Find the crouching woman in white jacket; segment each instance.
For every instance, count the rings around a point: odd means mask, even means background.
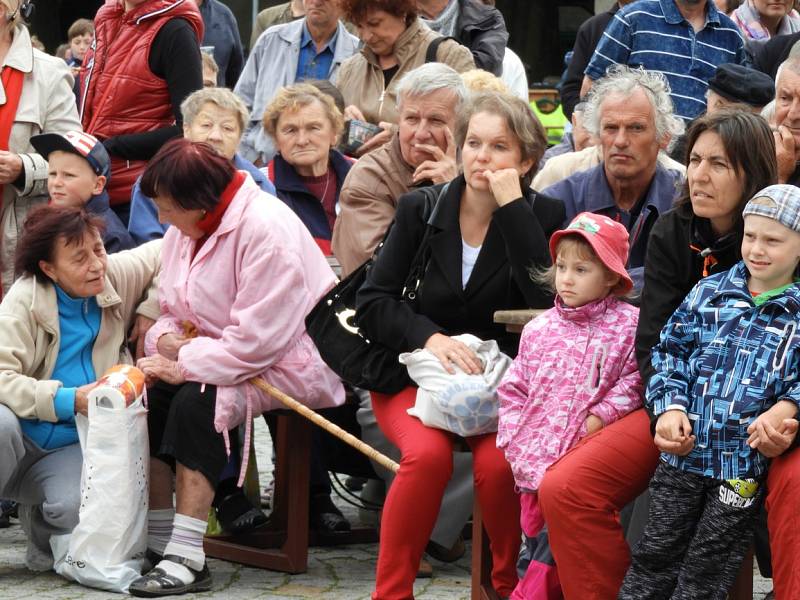
[[[87,413],[87,394],[104,372],[115,364],[133,362],[127,347],[129,330],[135,319],[135,330],[143,329],[159,315],[154,279],[160,267],[160,240],[107,257],[101,237],[104,221],[79,209],[44,206],[34,209],[26,220],[17,247],[15,269],[24,275],[14,283],[0,305],[0,497],[20,503],[20,518],[28,539],[26,566],[37,571],[52,568],[50,536],[71,532],[78,521],[82,456],[75,424],[75,413]]]

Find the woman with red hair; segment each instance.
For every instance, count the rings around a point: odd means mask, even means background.
[[[305,226],[286,205],[265,194],[248,176],[206,144],[179,139],[167,143],[153,159],[142,177],[141,190],[157,204],[160,220],[170,224],[163,241],[159,295],[162,315],[147,334],[145,349],[148,356],[137,363],[148,378],[150,452],[150,498],[148,550],[157,566],[130,586],[130,594],[151,597],[209,590],[211,582],[202,546],[207,517],[218,481],[228,460],[229,431],[246,421],[245,446],[249,446],[251,417],[276,407],[275,402],[248,383],[257,375],[292,396],[317,408],[341,405],[345,395],[337,376],[326,366],[305,330],[304,318],[318,301],[334,284],[336,277]],[[248,450],[244,448],[242,474],[246,469]],[[176,501],[173,506],[173,471]]]

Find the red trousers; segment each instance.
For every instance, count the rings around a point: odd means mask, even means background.
[[[658,463],[659,453],[652,440],[647,412],[640,409],[585,439],[547,470],[539,490],[538,498],[548,526],[551,547],[566,600],[612,600],[616,598],[630,561],[630,554],[618,518],[619,511],[645,490]],[[767,506],[776,600],[796,600],[800,593],[800,452],[790,452],[772,461],[768,476]]]
[[[372,393],[373,410],[381,430],[401,451],[400,469],[392,484],[383,508],[374,600],[407,600],[413,598],[413,586],[420,561],[438,515],[444,490],[452,474],[453,435],[445,431],[424,426],[418,419],[407,414],[407,410],[415,404],[416,388],[409,387],[394,396]],[[493,561],[492,582],[499,595],[505,597],[510,595],[517,582],[515,565],[520,542],[520,507],[512,472],[501,451],[496,448],[496,434],[465,438],[473,453],[475,490],[482,509],[484,524],[489,538]]]

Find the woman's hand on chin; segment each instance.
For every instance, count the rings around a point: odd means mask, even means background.
[[[463,371],[468,374],[475,375],[479,374],[483,372],[483,365],[477,355],[467,346],[463,343],[441,333],[434,333],[427,341],[424,348],[429,351],[437,357],[447,372],[451,374],[455,374],[454,366],[458,366]]]
[[[522,192],[520,182],[520,174],[515,168],[507,168],[494,171],[485,171],[484,174],[488,181],[492,193],[495,200],[500,207],[504,206],[509,203],[522,197]]]
[[[137,361],[137,367],[142,370],[146,377],[146,385],[149,386],[159,380],[172,385],[178,385],[185,383],[186,379],[182,374],[177,362],[169,359],[159,354],[153,356],[142,358]]]

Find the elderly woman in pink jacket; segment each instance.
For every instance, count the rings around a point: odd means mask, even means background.
[[[342,405],[345,394],[337,377],[326,367],[305,330],[304,318],[321,296],[332,287],[336,278],[303,223],[283,203],[261,191],[251,178],[207,145],[180,139],[166,144],[149,165],[141,181],[143,192],[155,200],[161,221],[172,224],[164,238],[159,290],[162,315],[145,338],[147,356],[138,363],[148,377],[150,448],[151,452],[148,551],[157,566],[130,586],[130,594],[150,597],[208,590],[212,585],[203,550],[203,536],[216,485],[228,460],[229,430],[246,422],[245,446],[249,444],[251,417],[276,407],[272,401],[248,382],[256,375],[314,408]],[[176,510],[172,501],[172,471],[176,471]]]
[[[553,233],[549,244],[554,266],[537,275],[537,280],[557,291],[555,307],[528,324],[523,331],[519,351],[497,390],[500,403],[497,446],[505,451],[521,496],[521,524],[525,540],[518,566],[526,570],[510,598],[514,600],[555,600],[563,597],[547,539],[543,518],[537,500],[537,491],[545,470],[584,437],[612,423],[642,404],[642,386],[634,354],[634,341],[639,309],[620,299],[632,289],[632,281],[625,268],[629,252],[628,231],[620,223],[601,215],[581,212],[566,229]]]

